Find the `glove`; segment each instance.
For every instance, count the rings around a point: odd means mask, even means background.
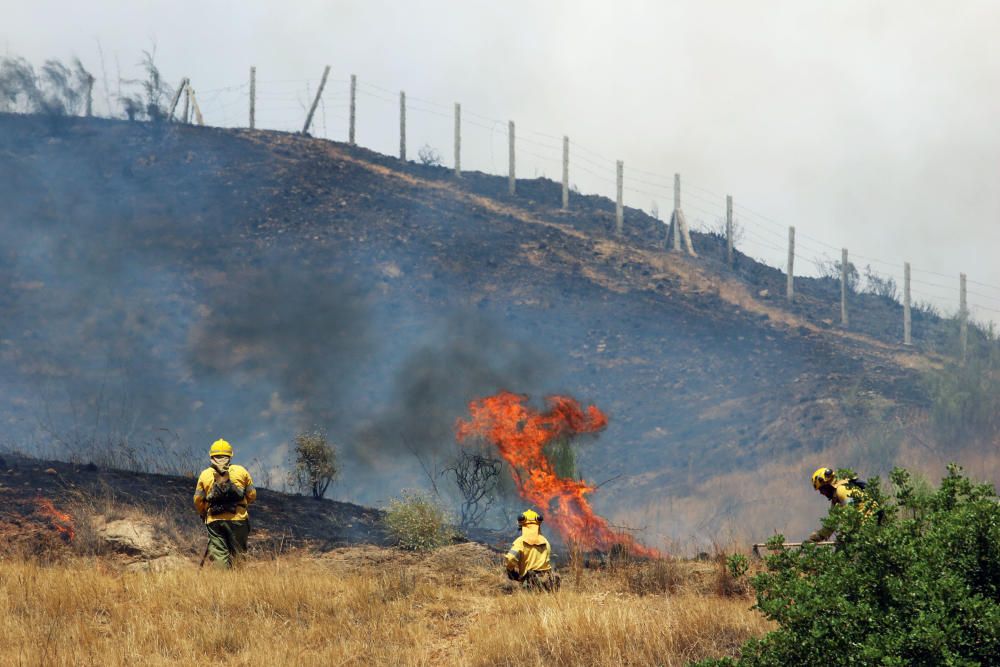
[[[223,478],[214,483],[212,487],[207,494],[206,498],[209,502],[223,498],[230,493],[233,486],[231,481],[227,478]]]

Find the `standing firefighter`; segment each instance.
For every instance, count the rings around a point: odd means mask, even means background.
[[[815,490],[830,500],[832,506],[843,506],[856,505],[864,512],[864,491],[866,483],[855,478],[849,479],[839,479],[831,468],[819,468],[812,474],[812,483]],[[818,542],[827,540],[834,532],[832,528],[822,527],[810,535],[809,541]]]
[[[521,529],[521,534],[513,543],[509,551],[504,557],[508,577],[512,580],[521,582],[524,587],[549,591],[559,590],[560,577],[553,572],[550,560],[551,556],[551,548],[549,542],[540,532],[540,525],[544,518],[540,514],[530,509],[518,516],[518,523]]]
[[[209,536],[208,553],[217,567],[230,568],[246,550],[250,526],[246,507],[256,499],[256,492],[250,475],[244,467],[231,464],[233,449],[229,443],[221,439],[213,442],[209,454],[212,465],[200,474],[194,496],[194,505],[205,523]]]

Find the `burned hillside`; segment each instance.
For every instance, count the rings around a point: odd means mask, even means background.
[[[593,499],[600,510],[634,517],[657,498],[683,498],[714,477],[801,459],[838,441],[852,417],[843,400],[862,395],[894,412],[927,404],[914,373],[926,360],[897,345],[898,306],[866,295],[855,304],[857,328],[845,333],[834,325],[828,280],[801,280],[799,303],[788,310],[777,298],[782,275],[739,254],[735,271],[725,267],[718,237],[694,233],[697,260],[664,251],[664,225],[629,208],[623,238],[614,237],[614,203],[599,197],[575,197],[569,212],[558,210],[558,185],[543,179],[519,181],[517,197],[506,194],[504,179],[470,172],[457,181],[443,168],[403,163],[358,147],[288,134],[102,120],[0,115],[0,312],[0,359],[5,437],[20,449],[85,462],[113,450],[117,461],[147,469],[196,456],[220,433],[239,445],[241,457],[268,471],[282,464],[295,429],[324,426],[341,449],[346,471],[337,493],[364,503],[380,502],[423,475],[410,453],[440,454],[453,446],[453,425],[471,399],[504,389],[535,396],[562,391],[602,407],[611,421],[599,441],[578,450],[582,476],[618,479]],[[726,512],[717,507],[686,518],[648,518],[662,534],[716,529]]]

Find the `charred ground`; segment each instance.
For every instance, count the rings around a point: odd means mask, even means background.
[[[145,444],[156,460],[160,436],[181,447],[179,456],[223,432],[266,467],[277,464],[294,429],[323,424],[341,446],[347,474],[339,492],[370,504],[420,477],[410,452],[440,453],[450,446],[452,426],[469,398],[502,389],[528,393],[565,392],[600,405],[612,418],[598,445],[580,449],[581,473],[589,478],[621,477],[597,498],[598,509],[647,508],[663,495],[680,499],[716,476],[805,457],[839,440],[852,420],[844,399],[864,395],[898,412],[927,405],[915,370],[933,364],[933,352],[946,345],[955,323],[931,317],[914,321],[925,356],[899,346],[900,305],[868,294],[853,297],[851,331],[837,328],[836,281],[799,279],[797,304],[784,306],[783,275],[738,253],[735,268],[725,267],[721,238],[695,233],[696,260],[664,251],[665,227],[640,211],[627,209],[624,238],[614,237],[614,202],[595,196],[573,196],[570,212],[559,211],[559,185],[544,179],[518,181],[518,195],[511,197],[502,178],[407,163],[354,146],[287,134],[100,120],[0,115],[0,346],[2,409],[12,446],[82,460],[112,439]],[[681,531],[709,530],[721,520],[717,510],[685,519]]]

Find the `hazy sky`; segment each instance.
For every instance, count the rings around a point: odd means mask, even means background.
[[[156,44],[157,62],[170,83],[190,75],[208,124],[246,124],[248,68],[258,66],[258,127],[299,129],[325,63],[333,68],[314,133],[345,140],[347,79],[354,72],[360,80],[358,143],[387,153],[398,151],[398,90],[407,90],[409,155],[428,143],[452,164],[452,102],[464,104],[463,167],[505,173],[507,118],[518,122],[519,176],[560,176],[561,135],[572,137],[571,180],[582,190],[614,196],[614,159],[625,160],[627,203],[649,210],[654,199],[665,212],[671,204],[672,173],[682,173],[687,217],[711,225],[724,212],[724,194],[733,193],[747,253],[783,264],[788,224],[797,225],[800,272],[814,272],[811,258],[847,246],[861,266],[878,258],[873,268],[900,276],[905,258],[914,265],[914,298],[957,307],[959,271],[968,272],[974,317],[1000,319],[1000,266],[991,253],[1000,247],[1000,125],[1000,3],[854,0],[638,2],[456,2],[247,2],[158,2],[94,0],[83,3],[3,0],[0,48],[33,61],[78,56],[98,78],[97,109],[103,112],[119,77],[137,77],[140,52]]]

